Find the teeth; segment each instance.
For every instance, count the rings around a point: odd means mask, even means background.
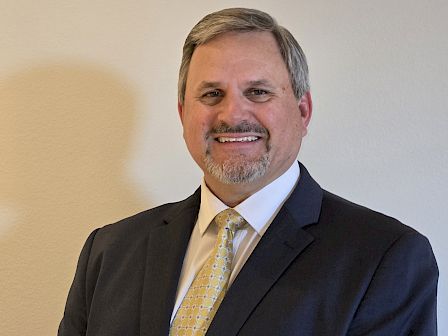
[[[221,143],[232,142],[250,142],[258,140],[258,137],[254,136],[249,136],[245,137],[232,138],[228,137],[219,137],[218,136],[217,141]]]

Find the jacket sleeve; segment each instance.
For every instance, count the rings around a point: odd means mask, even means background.
[[[400,336],[418,335],[433,336],[437,335],[436,302],[438,274],[438,270],[435,258],[428,240],[417,232],[413,231],[403,235],[387,250],[372,279],[352,322],[348,335],[353,336],[367,335],[372,336]]]
[[[58,332],[58,336],[82,336],[86,335],[88,311],[89,310],[88,303],[88,299],[86,295],[86,273],[89,261],[90,254],[94,239],[98,229],[90,234],[80,254],[74,279],[69,292],[63,318],[59,326]]]

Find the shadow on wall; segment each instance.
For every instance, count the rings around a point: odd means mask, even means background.
[[[135,98],[127,85],[110,73],[85,65],[50,65],[32,69],[0,81],[0,172],[0,317],[0,331],[6,335],[55,335],[62,314],[68,289],[73,277],[77,258],[83,243],[92,229],[142,210],[145,206],[130,189],[125,177],[125,168],[134,124],[136,119]]]

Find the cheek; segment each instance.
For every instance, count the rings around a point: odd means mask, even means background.
[[[189,106],[185,111],[183,123],[184,131],[186,133],[194,134],[198,130],[203,126],[204,122],[204,120],[203,115],[200,110],[195,109],[193,106]]]
[[[263,120],[264,126],[268,128],[268,130],[274,132],[278,134],[279,133],[287,137],[296,136],[300,133],[302,128],[302,124],[300,116],[300,112],[297,110],[293,110],[293,107],[289,107],[289,111],[286,107],[282,109],[270,114],[269,117]]]
[[[303,123],[300,110],[297,104],[294,104],[289,106],[289,111],[291,111],[287,114],[286,123],[285,127],[289,128],[292,135],[296,137],[300,137],[303,131],[304,126]]]
[[[206,134],[209,132],[210,126],[208,122],[205,118],[201,118],[197,113],[195,116],[191,115],[184,119],[183,130],[183,136],[187,144],[191,148],[199,148],[205,146],[206,138]]]
[[[293,147],[295,144],[299,143],[303,135],[304,131],[302,120],[301,120],[299,111],[292,111],[291,113],[287,113],[282,115],[280,114],[273,118],[271,125],[273,126],[268,129],[271,133],[273,145],[281,146],[286,151]]]

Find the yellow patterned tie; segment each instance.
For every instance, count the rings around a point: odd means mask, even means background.
[[[192,283],[177,312],[170,329],[170,336],[181,336],[185,335],[198,336],[205,334],[217,310],[223,299],[226,292],[231,271],[231,267],[233,258],[233,239],[235,232],[244,226],[247,222],[234,210],[230,208],[221,212],[215,217],[215,221],[219,227],[217,239],[212,253]]]

